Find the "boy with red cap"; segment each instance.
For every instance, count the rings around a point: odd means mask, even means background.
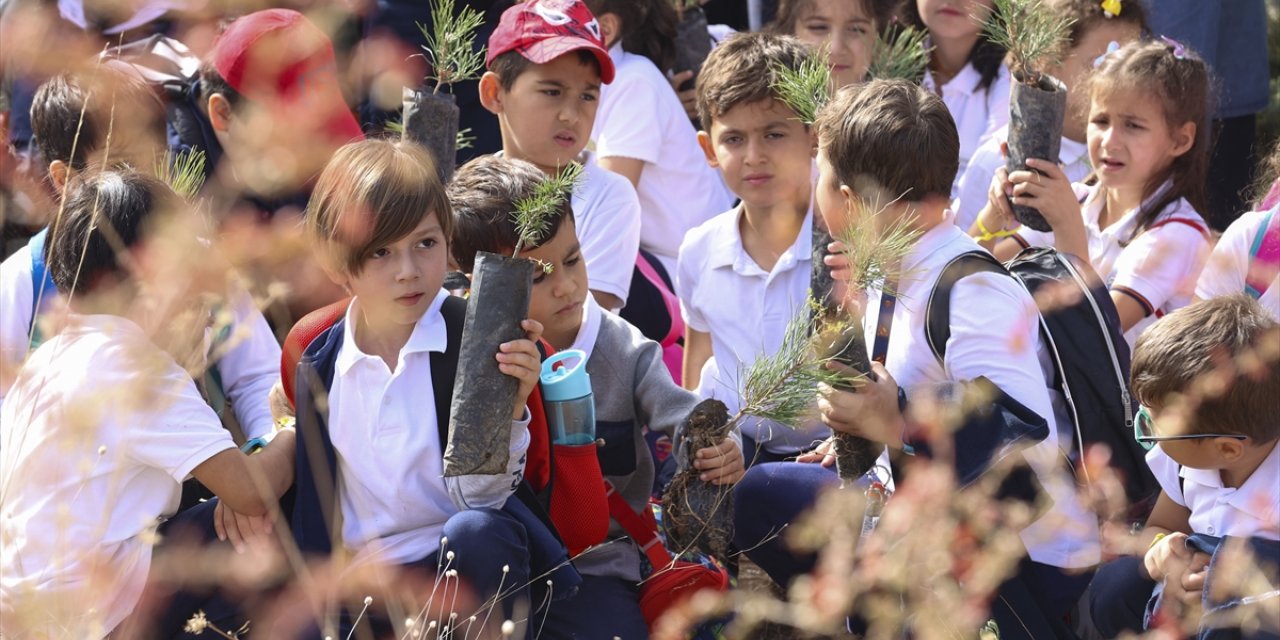
[[[596,166],[592,152],[585,150],[592,131],[602,83],[612,82],[615,69],[601,38],[599,24],[581,0],[534,0],[517,5],[504,12],[488,43],[487,68],[479,86],[481,103],[499,118],[504,157],[527,161],[548,173],[558,172],[574,161],[584,166],[583,177],[573,194],[571,206],[575,214],[582,254],[589,268],[589,287],[595,300],[606,310],[619,310],[627,301],[639,247],[640,205],[634,188],[625,178]]]

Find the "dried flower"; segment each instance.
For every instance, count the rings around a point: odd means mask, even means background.
[[[184,627],[184,632],[196,635],[200,635],[205,631],[209,624],[204,612],[200,610],[187,621]]]

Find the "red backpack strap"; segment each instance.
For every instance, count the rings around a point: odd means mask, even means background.
[[[1248,270],[1246,274],[1246,293],[1257,300],[1265,294],[1280,266],[1280,203],[1271,209],[1265,216],[1251,246]]]
[[[651,509],[646,508],[643,515],[637,514],[606,478],[604,482],[611,516],[631,537],[645,554],[656,571],[672,563],[673,558],[657,534],[657,526]]]
[[[1192,227],[1198,231],[1203,236],[1207,238],[1211,236],[1203,223],[1197,220],[1186,218],[1168,218],[1156,222],[1148,227],[1148,231],[1170,224],[1180,224]]]
[[[294,383],[297,366],[303,354],[314,339],[332,326],[344,316],[351,301],[349,297],[311,312],[294,324],[283,343],[281,358],[281,380],[284,391],[291,405],[295,404]]]
[[[552,476],[552,466],[549,428],[547,423],[544,404],[541,395],[541,384],[535,386],[527,401],[527,405],[531,418],[529,426],[530,439],[525,468],[525,479],[535,491],[541,493],[550,485]],[[556,353],[554,347],[544,340],[539,340],[538,347],[544,359]]]

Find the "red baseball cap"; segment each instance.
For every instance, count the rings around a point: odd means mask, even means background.
[[[581,0],[530,0],[507,9],[489,39],[486,66],[490,65],[497,56],[513,50],[536,64],[544,64],[568,52],[585,49],[593,53],[599,63],[601,80],[605,85],[612,81],[615,74],[614,65],[603,42],[598,21]]]
[[[317,126],[336,142],[343,143],[364,138],[360,125],[347,105],[340,88],[332,43],[328,36],[299,12],[285,9],[269,9],[248,14],[232,22],[214,43],[211,58],[212,65],[231,87],[251,101],[280,109],[282,118],[314,118]]]

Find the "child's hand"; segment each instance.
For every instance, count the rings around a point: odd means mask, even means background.
[[[866,301],[866,291],[849,291],[849,281],[852,276],[849,266],[848,259],[844,252],[846,247],[842,242],[834,241],[827,246],[829,255],[823,256],[824,265],[828,268],[833,279],[833,287],[832,296],[841,306],[855,317],[862,317]]]
[[[855,391],[834,388],[825,384],[818,384],[818,406],[822,420],[835,431],[851,434],[894,447],[901,447],[905,423],[898,404],[898,386],[884,366],[874,361],[871,368],[877,380],[862,379]],[[831,362],[826,366],[833,371],[839,371],[852,377],[857,375],[856,370],[839,363]]]
[[[1055,234],[1072,230],[1078,227],[1083,231],[1083,220],[1077,200],[1070,181],[1059,166],[1055,163],[1037,159],[1027,159],[1029,169],[1010,173],[1007,178],[1012,185],[1011,193],[1014,204],[1033,207],[1037,209],[1054,230]]]
[[[798,456],[796,461],[802,463],[820,463],[825,467],[832,467],[835,463],[836,457],[834,439],[829,437],[821,443],[815,448]]]
[[[686,82],[694,78],[694,73],[691,69],[673,75],[669,79],[673,89],[676,93],[689,119],[693,121],[698,121],[697,102],[697,94],[696,85],[685,91],[681,91],[680,87]]]
[[[1192,551],[1186,547],[1187,534],[1175,532],[1163,537],[1147,550],[1144,559],[1144,567],[1153,581],[1160,582],[1169,576],[1180,576],[1182,570],[1190,564],[1192,557]]]
[[[976,223],[970,235],[980,235],[986,232],[996,233],[1000,231],[1016,229],[1020,226],[1013,213],[1008,197],[1012,192],[1013,186],[1009,180],[1009,175],[1005,167],[999,167],[994,175],[988,191],[988,203],[979,213],[977,220],[980,226]]]
[[[1197,605],[1202,602],[1207,570],[1211,557],[1203,552],[1194,552],[1189,565],[1183,573],[1180,581],[1181,587],[1184,592],[1184,604],[1191,605]]]
[[[237,553],[244,553],[247,545],[270,541],[273,526],[271,513],[261,516],[249,516],[238,513],[225,506],[220,500],[215,508],[213,517],[216,535],[220,541],[229,541]]]
[[[284,390],[282,381],[277,381],[270,390],[268,398],[269,406],[273,420],[278,421],[284,418],[288,418],[295,417],[295,411]]]
[[[543,326],[535,320],[527,319],[521,322],[521,326],[526,332],[527,338],[501,344],[496,358],[501,372],[518,380],[519,386],[515,404],[513,408],[512,420],[519,420],[523,417],[527,400],[534,387],[538,383],[541,366],[541,360],[536,344],[543,332]]]
[[[740,446],[734,438],[726,437],[720,444],[698,450],[695,455],[694,467],[700,471],[699,479],[703,481],[718,485],[735,484],[745,473],[744,460]]]

